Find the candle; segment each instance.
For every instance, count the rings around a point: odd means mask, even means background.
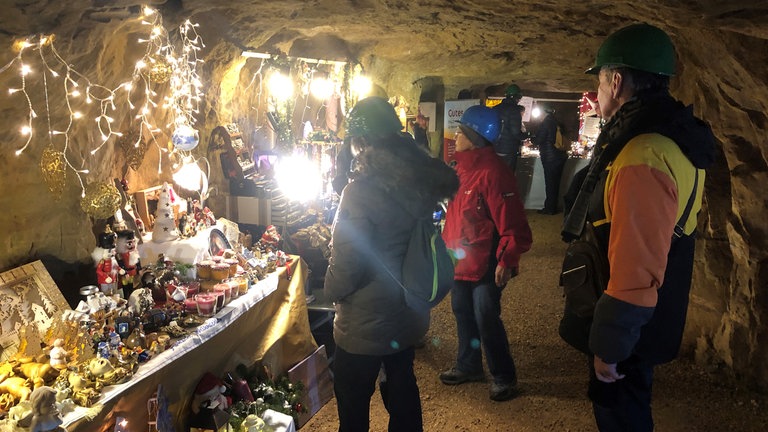
[[[220,293],[224,297],[222,306],[228,304],[231,299],[232,287],[227,283],[221,283],[214,286],[214,292],[218,294]]]
[[[197,302],[194,296],[189,296],[191,297],[186,298],[184,302],[185,310],[189,313],[193,313],[197,312]]]
[[[214,294],[198,294],[194,297],[197,303],[197,310],[199,315],[206,317],[212,316],[216,313],[217,300],[217,296]]]

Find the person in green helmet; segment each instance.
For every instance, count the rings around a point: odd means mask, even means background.
[[[430,218],[438,202],[453,196],[458,188],[459,180],[453,169],[437,158],[433,158],[406,133],[401,132],[401,125],[393,107],[384,98],[371,97],[358,101],[348,116],[346,137],[349,141],[353,158],[351,180],[343,189],[333,225],[330,257],[324,285],[324,293],[335,305],[333,336],[336,346],[334,362],[334,390],[338,406],[339,432],[369,431],[370,400],[381,370],[385,379],[381,381],[380,390],[384,404],[390,414],[388,431],[423,431],[422,413],[418,386],[413,368],[415,346],[425,335],[429,326],[429,311],[418,311],[408,307],[399,280],[404,258],[412,232],[419,218]]]
[[[588,232],[595,234],[592,241],[608,264],[607,285],[598,300],[588,330],[587,353],[591,356],[588,394],[592,402],[595,420],[600,431],[652,431],[654,427],[651,409],[651,391],[655,366],[673,360],[678,354],[686,318],[695,246],[695,231],[704,188],[705,169],[714,162],[714,139],[710,126],[693,116],[693,108],[674,99],[669,92],[669,79],[675,72],[675,51],[670,37],[661,29],[648,24],[633,24],[610,34],[599,49],[594,66],[586,71],[597,76],[599,105],[605,122],[597,141],[590,168],[579,194],[565,221],[563,235],[567,241]],[[568,329],[570,311],[566,308],[560,330]]]
[[[524,135],[522,119],[524,107],[518,104],[523,96],[520,87],[516,84],[509,85],[505,92],[505,98],[497,105],[493,108],[499,116],[501,123],[501,127],[498,138],[493,144],[495,151],[513,171],[516,171],[516,165]]]

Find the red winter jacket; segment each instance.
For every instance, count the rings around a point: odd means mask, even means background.
[[[532,243],[532,234],[526,218],[522,201],[518,193],[515,175],[496,153],[491,146],[455,153],[456,170],[460,180],[460,185],[455,197],[448,205],[445,226],[442,235],[448,248],[454,251],[458,259],[455,269],[455,280],[478,281],[487,273],[491,255],[495,251],[495,256],[501,266],[508,268],[518,268],[520,255],[529,250]],[[501,239],[496,250],[492,251],[495,231]]]

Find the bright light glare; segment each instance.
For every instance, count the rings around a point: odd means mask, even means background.
[[[293,94],[293,88],[294,86],[292,80],[287,76],[280,73],[273,73],[270,78],[268,83],[268,87],[271,95],[280,101],[287,101]]]
[[[182,188],[189,191],[200,192],[205,175],[198,165],[194,162],[188,161],[176,172],[173,175],[173,179],[176,184]]]
[[[541,109],[538,107],[534,107],[531,113],[532,117],[537,118],[541,115]]]
[[[291,200],[302,202],[306,202],[317,198],[321,191],[322,179],[320,172],[317,166],[305,157],[295,155],[290,157],[282,158],[275,167],[275,176],[280,190]]]
[[[350,85],[351,90],[355,94],[361,99],[369,95],[372,89],[372,84],[371,80],[367,77],[360,75],[354,77]]]
[[[333,91],[333,83],[327,79],[323,78],[318,78],[312,80],[310,84],[310,91],[312,95],[321,100],[326,100],[332,95]]]

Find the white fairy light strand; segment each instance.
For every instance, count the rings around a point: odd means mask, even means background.
[[[68,158],[70,135],[74,122],[84,117],[83,113],[77,109],[83,102],[88,105],[97,102],[99,113],[94,119],[102,142],[90,151],[91,155],[95,154],[114,136],[123,136],[121,132],[113,129],[114,113],[118,110],[115,102],[121,90],[125,91],[125,102],[132,111],[137,108],[131,99],[133,89],[143,84],[142,102],[135,118],[140,120],[140,129],[135,147],[139,146],[145,129],[161,153],[166,150],[155,141],[155,135],[162,131],[152,121],[154,112],[158,105],[155,100],[158,95],[152,88],[151,74],[144,73],[145,67],[161,59],[170,65],[174,81],[169,89],[170,96],[166,96],[163,108],[169,108],[172,119],[168,126],[182,124],[194,125],[202,95],[202,83],[197,73],[197,66],[204,61],[197,58],[197,52],[205,46],[195,28],[199,24],[192,24],[188,19],[180,28],[182,44],[182,53],[178,58],[175,54],[168,33],[162,25],[162,17],[153,9],[145,7],[142,24],[151,26],[149,38],[138,42],[148,42],[144,57],[138,61],[130,81],[122,83],[113,89],[93,82],[73,68],[58,52],[53,43],[53,36],[39,36],[36,43],[33,36],[17,43],[18,55],[0,69],[1,74],[16,64],[19,68],[20,84],[19,88],[9,88],[9,94],[23,93],[29,111],[25,123],[19,128],[20,134],[26,138],[25,143],[14,152],[18,156],[28,148],[34,136],[34,121],[38,116],[33,106],[27,75],[34,73],[31,64],[25,56],[28,49],[37,50],[40,58],[49,142],[53,147],[55,138],[62,134],[64,159],[67,167],[74,171],[80,183],[83,197],[86,191],[81,175],[89,173],[89,169],[76,169]],[[49,104],[51,96],[47,74],[55,79],[64,75],[63,81],[64,101],[69,114],[65,130],[53,129]],[[48,63],[47,56],[56,61]],[[152,17],[152,21],[145,21],[147,17]],[[158,170],[163,171],[161,161]],[[85,92],[80,91],[85,86]]]

